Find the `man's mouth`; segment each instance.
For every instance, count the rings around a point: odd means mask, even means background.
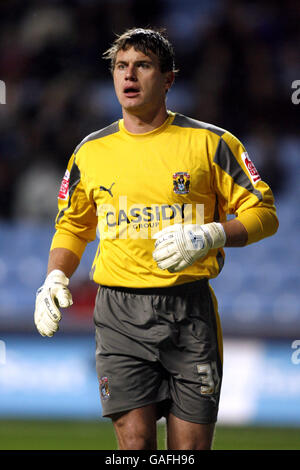
[[[128,97],[134,97],[138,95],[140,91],[138,87],[129,86],[124,88],[124,94]]]

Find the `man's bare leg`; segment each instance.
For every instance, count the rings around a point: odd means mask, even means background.
[[[185,421],[175,416],[170,412],[167,419],[167,444],[169,450],[209,450],[212,448],[212,444],[214,433],[215,424],[201,424]]]
[[[111,417],[114,427],[118,443],[119,450],[157,450],[157,432],[156,427],[157,411],[155,403],[143,407],[131,410],[125,413],[113,415]]]

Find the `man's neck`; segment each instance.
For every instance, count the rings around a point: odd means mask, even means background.
[[[161,126],[165,122],[168,117],[166,107],[162,107],[159,111],[144,113],[140,115],[129,112],[123,108],[123,113],[124,125],[127,130],[132,133],[136,134],[140,134],[149,132]]]

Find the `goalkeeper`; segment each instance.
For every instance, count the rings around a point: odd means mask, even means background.
[[[35,323],[41,335],[50,337],[58,330],[62,309],[73,304],[68,284],[79,263],[87,243],[95,239],[97,227],[100,234],[100,242],[91,271],[92,278],[99,286],[95,304],[94,319],[96,334],[96,364],[103,416],[112,418],[120,450],[156,449],[156,420],[162,416],[166,416],[168,449],[210,450],[217,418],[222,377],[222,337],[217,302],[208,280],[220,275],[224,262],[224,247],[237,247],[256,242],[275,233],[278,224],[272,191],[260,176],[241,142],[228,131],[168,110],[165,99],[175,79],[174,53],[172,46],[161,32],[140,28],[127,31],[117,39],[104,55],[110,62],[115,91],[122,110],[122,118],[106,127],[87,136],[75,149],[69,161],[59,192],[56,230],[50,250],[47,279],[36,295]],[[227,221],[228,213],[236,216]]]

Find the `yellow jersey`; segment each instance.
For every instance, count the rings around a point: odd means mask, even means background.
[[[255,242],[276,232],[278,224],[272,191],[268,185],[262,181],[255,167],[241,142],[229,132],[218,127],[169,111],[167,120],[158,129],[142,134],[133,134],[127,131],[122,119],[101,130],[90,134],[78,145],[70,159],[62,183],[58,199],[59,210],[56,220],[56,232],[53,238],[51,249],[59,247],[69,249],[80,258],[88,242],[99,236],[99,245],[91,271],[93,280],[100,285],[143,288],[148,287],[163,287],[190,282],[203,278],[214,278],[219,274],[224,263],[224,249],[211,250],[206,256],[180,272],[173,273],[159,269],[152,257],[154,246],[153,235],[164,227],[174,223],[207,223],[215,221],[225,222],[228,214],[235,214],[248,231],[248,243]]]

